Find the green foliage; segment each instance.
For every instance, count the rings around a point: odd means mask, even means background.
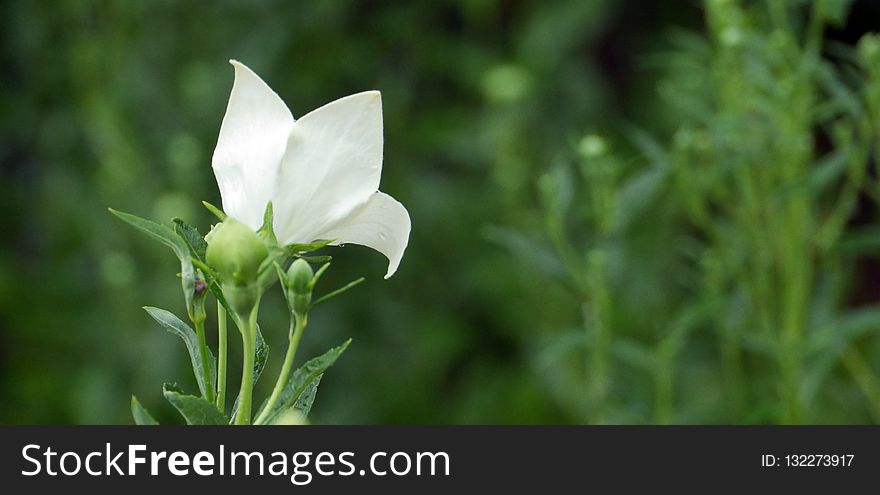
[[[189,353],[194,374],[203,397],[208,397],[209,389],[215,387],[216,379],[216,361],[210,350],[207,351],[209,357],[207,374],[205,373],[200,354],[198,338],[194,330],[170,312],[157,308],[147,306],[143,308],[148,314],[168,331],[182,339]],[[205,381],[208,376],[208,382]]]
[[[152,416],[140,403],[135,396],[132,396],[131,401],[131,412],[136,425],[157,425],[158,423]]]
[[[815,2],[808,11],[779,2],[767,7],[732,1],[707,1],[708,36],[679,35],[676,49],[659,59],[668,72],[659,87],[676,128],[668,140],[640,131],[628,133],[634,156],[615,150],[600,136],[583,137],[570,160],[581,173],[579,182],[570,177],[571,166],[555,166],[538,181],[543,229],[559,261],[533,260],[536,266],[564,267],[566,285],[580,310],[584,338],[565,337],[541,366],[556,367],[553,383],[581,383],[588,393],[581,402],[565,396],[573,387],[559,389],[559,401],[592,422],[814,422],[828,414],[846,414],[833,400],[842,383],[856,383],[863,395],[861,402],[874,418],[880,417],[876,395],[880,382],[865,360],[857,342],[878,337],[877,305],[854,309],[848,304],[854,289],[849,275],[856,269],[856,257],[840,250],[858,213],[859,201],[877,190],[867,168],[878,151],[878,119],[871,109],[880,80],[854,49],[837,46],[834,55],[823,52],[825,22],[840,21],[842,3]],[[545,249],[520,235],[494,230],[493,239],[533,258]]]
[[[182,284],[182,288],[187,307],[190,313],[193,303],[195,279],[193,264],[190,257],[188,245],[183,238],[168,227],[137,216],[109,208],[111,213],[150,237],[171,248],[180,261],[180,276]]]
[[[308,361],[291,375],[284,387],[279,399],[268,411],[264,421],[260,424],[271,424],[281,415],[292,407],[296,409],[306,416],[311,409],[318,384],[325,371],[335,363],[338,358],[347,348],[352,343],[350,339],[341,345],[331,349],[325,353]],[[262,415],[265,403],[257,413],[258,418]]]
[[[313,405],[317,393],[317,389],[320,383],[323,374],[317,377],[313,380],[309,382],[294,404],[292,408],[294,410],[303,418],[307,418]]]
[[[163,393],[165,397],[178,411],[189,425],[224,425],[228,422],[223,413],[219,411],[215,405],[201,397],[186,395],[179,389],[175,385],[166,383],[163,387]]]

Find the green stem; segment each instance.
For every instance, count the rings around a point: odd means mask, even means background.
[[[277,402],[287,383],[297,349],[302,335],[308,320],[304,317],[302,318],[293,318],[291,322],[291,328],[289,334],[289,344],[282,368],[271,395],[262,411],[255,421],[256,424],[260,424],[265,421],[270,411]]]
[[[205,331],[204,324],[205,320],[203,316],[202,318],[196,318],[194,322],[198,339],[200,359],[202,364],[202,369],[203,379],[205,386],[205,399],[209,401],[214,401],[214,388],[215,386],[211,379],[210,374],[208,351],[205,335]]]
[[[253,389],[254,361],[255,357],[257,316],[259,304],[259,299],[257,301],[248,317],[246,325],[240,325],[243,345],[243,359],[242,376],[239,397],[239,403],[234,422],[237,425],[245,425],[250,424],[251,418],[251,408]]]
[[[218,361],[217,392],[216,405],[221,411],[225,411],[226,384],[227,364],[227,314],[225,309],[218,300],[217,306],[218,322]]]

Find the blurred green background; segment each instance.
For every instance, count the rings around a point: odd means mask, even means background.
[[[261,0],[250,2],[5,1],[2,5],[2,92],[0,96],[0,223],[4,239],[0,256],[0,423],[130,423],[129,398],[132,393],[163,422],[179,421],[160,395],[163,380],[196,390],[184,347],[139,308],[149,304],[184,314],[173,255],[107,213],[107,206],[166,222],[176,215],[206,231],[213,219],[199,201],[221,204],[209,162],[232,83],[231,57],[248,64],[278,92],[297,116],[339,97],[369,88],[383,91],[386,155],[381,188],[406,205],[414,223],[409,247],[397,275],[383,282],[385,259],[359,246],[330,250],[335,264],[320,284],[328,290],[364,274],[367,282],[314,312],[299,357],[312,356],[352,336],[353,346],[323,379],[311,420],[320,423],[739,423],[880,421],[880,331],[876,161],[880,115],[880,41],[862,36],[880,27],[877,2],[771,0],[766,2],[610,0],[549,1],[297,2]],[[277,374],[286,340],[285,307],[276,292],[262,306],[263,331],[272,349],[266,377]],[[231,371],[237,368],[238,339],[231,329]],[[257,386],[257,401],[270,392],[271,378]]]

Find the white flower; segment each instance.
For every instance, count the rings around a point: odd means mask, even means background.
[[[332,239],[334,246],[349,243],[367,246],[384,254],[390,261],[385,279],[396,271],[408,242],[411,224],[407,210],[391,196],[378,191],[383,160],[383,127],[380,92],[368,91],[341,98],[307,114],[296,120],[279,96],[251,70],[239,62],[230,60],[235,70],[235,79],[212,161],[225,213],[256,230],[261,225],[263,213],[269,200],[273,205],[275,234],[282,245]]]

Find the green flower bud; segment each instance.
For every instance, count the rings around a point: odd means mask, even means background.
[[[292,312],[299,317],[304,317],[310,309],[314,275],[312,268],[308,262],[300,258],[293,262],[287,272],[289,285],[288,289],[288,304]]]
[[[241,287],[249,285],[257,280],[260,265],[269,254],[263,241],[248,227],[230,217],[215,227],[206,237],[208,245],[206,256],[207,263],[218,272],[224,285],[232,284]]]
[[[268,256],[268,251],[263,241],[247,226],[229,217],[216,227],[206,237],[207,244],[206,261],[219,274],[224,295],[232,309],[240,316],[247,316],[255,305],[260,295],[257,281],[260,265]]]
[[[205,306],[205,301],[208,291],[208,285],[201,271],[197,270],[194,277],[193,284],[193,295],[187,309],[190,320],[194,322],[204,322],[206,317]]]

